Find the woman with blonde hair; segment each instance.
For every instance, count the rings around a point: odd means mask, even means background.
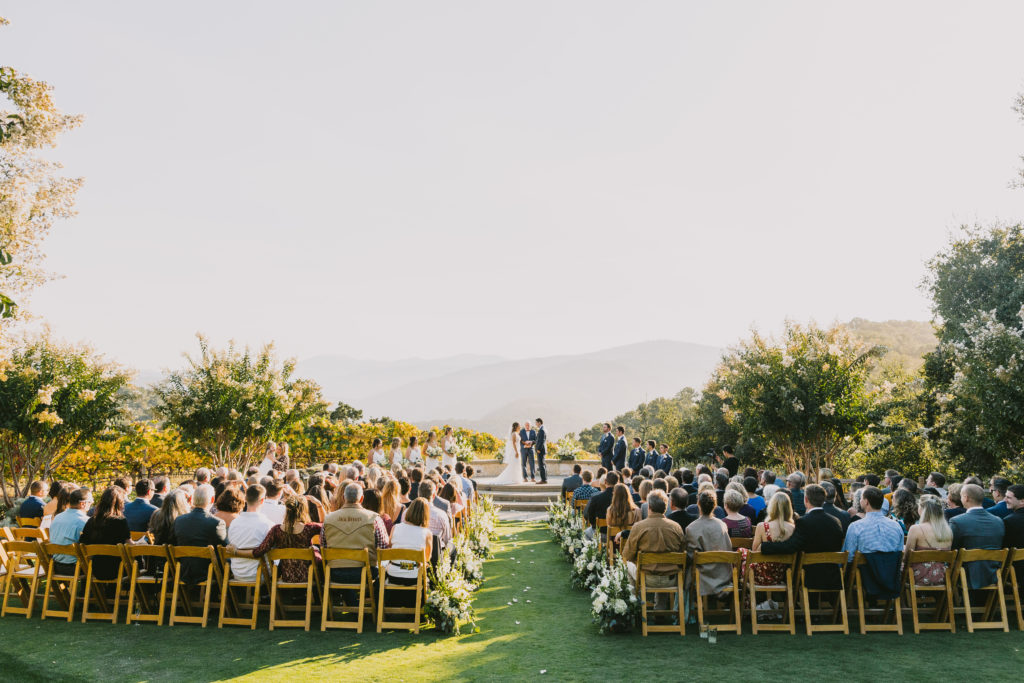
[[[767,510],[767,517],[765,521],[757,525],[752,543],[752,551],[759,552],[763,542],[778,542],[786,540],[793,536],[795,529],[791,497],[787,494],[779,490],[770,498]],[[762,585],[779,585],[785,583],[787,565],[778,563],[759,563],[752,566],[756,583]],[[741,553],[746,554],[742,549]]]
[[[923,495],[918,503],[919,522],[911,526],[905,543],[905,559],[909,557],[909,553],[914,550],[951,550],[953,534],[952,530],[944,515],[941,500],[934,495]],[[945,581],[945,562],[920,562],[910,564],[916,585],[923,586],[943,585]]]
[[[392,469],[401,467],[403,463],[403,455],[401,447],[403,441],[398,436],[391,439],[390,456],[390,460]]]

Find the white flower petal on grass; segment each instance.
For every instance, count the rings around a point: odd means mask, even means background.
[[[520,625],[520,621],[518,620],[516,620],[515,623],[516,625]]]

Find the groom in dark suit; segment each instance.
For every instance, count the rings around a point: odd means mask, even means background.
[[[522,472],[524,481],[527,477],[527,471],[526,466],[529,461],[529,477],[530,481],[535,481],[534,452],[534,446],[537,439],[536,431],[532,430],[529,422],[526,422],[524,426],[520,431],[520,439],[522,459]]]
[[[615,440],[611,433],[611,426],[608,422],[602,424],[602,436],[598,448],[598,452],[601,458],[601,465],[606,469],[611,470],[613,466],[613,448]]]
[[[537,427],[535,449],[537,462],[540,478],[539,484],[547,484],[547,473],[545,461],[546,451],[546,433],[542,418],[537,417],[536,420]]]

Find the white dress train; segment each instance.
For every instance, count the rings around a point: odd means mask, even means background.
[[[522,484],[524,480],[522,472],[522,463],[517,446],[519,437],[518,434],[511,434],[509,439],[506,443],[504,457],[505,469],[490,483],[501,485],[509,485]]]

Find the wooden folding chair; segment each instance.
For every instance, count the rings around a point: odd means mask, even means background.
[[[564,497],[566,503],[571,503],[572,501],[574,491],[566,491]]]
[[[869,632],[896,632],[903,635],[902,616],[902,603],[900,595],[892,599],[886,599],[885,604],[882,608],[871,608],[867,606],[867,596],[861,567],[867,566],[867,559],[858,550],[849,566],[849,570],[852,574],[850,581],[852,591],[856,594],[860,633],[865,634]],[[869,623],[867,618],[872,615],[881,616],[881,623]]]
[[[605,546],[607,542],[607,530],[608,526],[606,518],[596,518],[594,532],[594,537],[598,544],[599,549],[603,551],[605,550]],[[606,532],[603,534],[601,533],[602,529]]]
[[[19,541],[23,541],[31,543],[48,541],[48,531],[30,527],[24,527],[20,528],[7,528],[12,540]],[[23,562],[30,561],[34,562],[36,557],[34,545],[32,552],[27,554],[22,558]]]
[[[1015,549],[1009,549],[1009,552],[1004,573],[1004,584],[1009,585],[1010,590],[1006,600],[1012,598],[1014,606],[1019,630],[1024,631],[1024,613],[1022,613],[1022,597],[1024,597],[1024,587],[1018,579],[1015,569],[1015,565],[1019,563],[1024,563],[1024,548],[1017,548]]]
[[[269,630],[273,631],[275,627],[303,627],[306,632],[310,630],[312,610],[312,604],[316,590],[318,564],[315,560],[315,555],[312,547],[308,548],[297,548],[275,549],[268,552],[266,556],[271,565],[270,610]],[[306,598],[304,620],[288,619],[286,615],[280,618],[277,613],[278,599],[277,594],[279,589],[292,590],[305,590]],[[308,565],[307,578],[306,582],[285,582],[279,579],[279,570],[278,561],[293,560],[306,561]]]
[[[1006,560],[1009,555],[1009,549],[990,550],[982,549],[959,549],[953,573],[954,580],[961,588],[962,609],[958,610],[964,613],[969,633],[973,633],[975,629],[1001,629],[1006,633],[1009,629],[1002,576],[1005,571]],[[1000,562],[1000,567],[996,574],[996,582],[990,585],[972,589],[969,584],[966,564],[978,561]],[[989,595],[984,606],[973,607],[970,595],[972,591],[987,591]],[[998,604],[1001,618],[998,622],[991,620],[993,608]],[[974,612],[982,612],[982,621],[975,621]]]
[[[152,622],[162,626],[166,606],[168,585],[174,573],[168,546],[143,544],[135,545],[125,544],[124,549],[125,561],[131,569],[126,620],[126,624],[131,624],[133,620],[141,622]],[[146,592],[148,586],[152,586],[153,597],[157,602],[153,606]],[[164,562],[146,562],[143,558],[156,558]],[[142,572],[147,565],[150,569],[147,573]],[[135,604],[138,599],[140,604],[137,610]]]
[[[232,578],[231,559],[249,559],[240,557],[225,547],[218,547],[217,551],[221,562],[221,594],[218,623],[218,629],[226,625],[238,625],[249,626],[253,631],[256,627],[258,619],[261,588],[264,580],[263,562],[258,560],[255,580],[251,581]],[[251,614],[247,617],[243,616],[242,611],[245,603],[238,600],[234,591],[238,588],[242,588],[247,596],[252,591]],[[229,602],[234,617],[225,616]]]
[[[86,582],[83,595],[83,608],[81,621],[85,623],[91,619],[97,619],[108,620],[112,623],[117,623],[118,618],[125,571],[124,554],[121,545],[105,544],[80,544],[82,559],[86,567]],[[101,579],[95,576],[94,565],[96,558],[117,558],[117,576],[113,579]],[[113,610],[111,610],[104,590],[104,586],[113,586],[114,592]],[[94,597],[101,611],[97,612],[89,610]]]
[[[922,630],[947,630],[952,633],[956,632],[953,592],[953,580],[952,569],[956,562],[957,552],[950,550],[941,551],[931,550],[912,550],[908,555],[904,572],[904,583],[906,587],[911,609],[912,622],[915,634],[919,634]],[[940,562],[944,564],[944,582],[940,585],[918,585],[915,581],[912,565],[925,562]],[[933,597],[934,621],[923,621],[920,617],[920,598]]]
[[[768,555],[758,552],[751,552],[747,554],[746,583],[749,593],[751,626],[753,635],[757,635],[759,631],[785,631],[791,634],[795,634],[795,598],[793,580],[793,570],[796,563],[796,555]],[[777,611],[788,616],[788,620],[782,623],[772,623],[758,624],[758,615],[767,615],[774,610],[757,610],[757,592],[765,593],[770,597],[780,593],[784,593],[785,608]],[[758,584],[755,579],[754,568],[756,564],[772,563],[785,565],[785,579],[783,584]]]
[[[82,556],[80,546],[76,544],[60,545],[47,542],[39,544],[38,557],[46,566],[46,586],[43,594],[41,619],[45,620],[48,616],[65,618],[68,623],[72,621],[77,599],[79,586],[81,578]],[[56,573],[55,566],[54,554],[75,557],[74,565],[75,569],[71,575]],[[50,604],[51,592],[55,595],[64,609],[51,609]]]
[[[706,624],[705,617],[729,615],[731,613],[732,621],[721,624],[708,624],[724,632],[734,632],[740,635],[742,630],[741,593],[739,570],[742,560],[741,553],[730,551],[699,551],[694,553],[695,583],[698,623],[702,625]],[[729,610],[724,609],[712,610],[706,604],[708,596],[701,594],[700,586],[701,580],[699,567],[710,564],[726,564],[730,565],[732,577],[731,585],[719,593],[728,592],[732,594],[733,608]]]
[[[172,601],[168,624],[172,626],[178,623],[188,623],[199,624],[205,628],[208,622],[212,594],[214,590],[215,579],[219,574],[216,553],[212,545],[203,547],[197,546],[168,546],[168,551],[174,566]],[[200,590],[200,599],[202,606],[202,616],[195,616],[192,612],[192,603],[188,594],[189,585],[184,582],[181,561],[188,558],[209,560],[205,579],[195,584]],[[185,615],[179,615],[177,611],[179,596],[182,596]]]
[[[607,528],[607,558],[609,565],[614,564],[615,558],[615,553],[618,548],[614,539],[617,534],[630,529],[632,525],[621,527],[610,525]]]
[[[844,575],[848,564],[848,552],[818,552],[816,553],[801,553],[798,559],[796,574],[798,579],[807,635],[811,636],[816,632],[841,632],[849,635],[849,625]],[[809,588],[807,584],[806,568],[818,565],[836,565],[837,569],[839,588],[823,589]],[[838,593],[837,597],[833,599],[833,606],[831,610],[812,610],[810,595],[814,594],[820,597],[829,593]],[[824,624],[814,624],[811,616],[827,614],[831,614],[833,623],[838,619],[840,623]]]
[[[36,593],[40,578],[45,577],[45,568],[38,560],[38,547],[35,541],[8,541],[5,545],[7,557],[2,607],[0,607],[0,617],[9,614],[23,614],[30,619],[34,606]],[[22,606],[16,607],[10,603],[11,592],[16,594]]]
[[[638,597],[641,603],[641,615],[642,635],[646,636],[652,632],[678,632],[681,636],[685,636],[686,617],[685,612],[686,593],[684,587],[684,582],[688,556],[685,552],[667,552],[665,553],[638,553],[636,565],[637,577],[636,587]],[[656,564],[672,564],[677,566],[676,585],[671,587],[648,587],[647,582],[648,572],[644,568]],[[653,594],[656,600],[658,594],[676,595],[677,605],[676,609],[660,610],[648,607],[648,594]],[[673,615],[679,620],[676,625],[659,625],[651,623],[655,617]]]
[[[733,550],[746,549],[752,549],[753,538],[731,537],[730,539]]]
[[[17,526],[25,528],[39,528],[42,522],[42,517],[34,517],[32,518],[16,516],[15,518]]]
[[[152,538],[148,531],[130,531],[130,537],[133,542],[137,542],[144,538],[148,538],[149,541],[152,542]]]
[[[357,550],[336,548],[323,548],[322,557],[324,564],[324,590],[322,604],[321,630],[325,631],[329,628],[354,629],[362,634],[364,614],[368,612],[372,618],[375,613],[375,603],[368,549]],[[340,583],[331,581],[329,562],[334,560],[347,560],[361,563],[360,583]],[[330,594],[331,588],[338,589],[358,590],[358,608],[347,605],[335,606]],[[336,610],[343,614],[350,613],[356,614],[356,621],[334,619]]]
[[[421,611],[426,588],[426,570],[427,558],[423,551],[404,549],[378,549],[377,553],[378,573],[380,586],[377,607],[377,633],[381,632],[383,628],[396,629],[407,629],[418,635],[421,619]],[[412,586],[386,585],[386,562],[413,563],[417,565],[416,583]],[[413,591],[415,595],[415,607],[386,607],[386,591]],[[385,615],[407,615],[412,615],[412,621],[385,621]]]
[[[574,510],[577,514],[582,514],[586,506],[589,501],[588,499],[580,499],[573,502],[573,506]]]

